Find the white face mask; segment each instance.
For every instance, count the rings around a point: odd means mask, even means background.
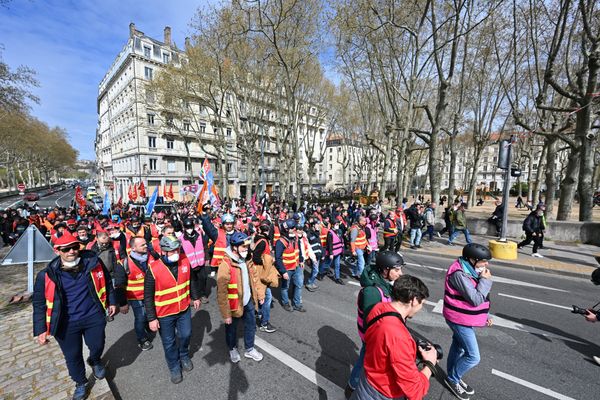
[[[249,251],[240,251],[239,254],[242,260],[245,260],[247,258],[248,252]]]
[[[190,235],[195,231],[192,229],[186,229],[186,233],[189,235]]]
[[[77,257],[75,260],[71,261],[62,261],[62,265],[67,268],[72,268],[76,267],[79,263],[80,261],[80,257]]]
[[[86,236],[81,236],[78,238],[82,241],[85,241],[89,238]]]
[[[120,234],[120,232],[116,232],[118,233],[113,233],[109,236],[113,239],[115,239],[119,238]]]
[[[478,274],[481,274],[484,270],[486,268],[482,267],[479,267],[475,269]]]
[[[170,262],[178,262],[179,260],[179,253],[174,253],[176,254],[169,255],[167,258]]]

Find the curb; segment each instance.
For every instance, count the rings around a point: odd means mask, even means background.
[[[517,262],[494,260],[493,263],[499,266],[545,273],[579,278],[590,279],[590,272],[588,273],[564,270],[565,269],[554,269],[541,266],[534,266],[526,264],[521,264]],[[455,256],[449,257],[428,251],[420,250],[416,252],[412,251],[408,252],[400,250],[404,256],[405,255],[421,254],[427,257],[437,258],[447,260],[455,259]],[[588,268],[593,269],[593,266]]]

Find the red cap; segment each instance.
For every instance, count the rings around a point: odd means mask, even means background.
[[[78,244],[80,243],[78,239],[73,236],[69,231],[64,231],[60,238],[57,239],[54,244],[54,248],[57,249],[71,245],[76,243]]]
[[[78,222],[74,219],[72,218],[66,221],[67,225],[76,225],[77,223]]]

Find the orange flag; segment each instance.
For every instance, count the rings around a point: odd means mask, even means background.
[[[138,189],[139,191],[139,197],[141,198],[145,198],[146,196],[146,192],[145,187],[143,182],[141,182]]]

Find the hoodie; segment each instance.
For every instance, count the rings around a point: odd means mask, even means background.
[[[360,282],[363,289],[360,291],[358,299],[358,306],[363,313],[365,319],[367,318],[368,314],[376,304],[382,301],[381,295],[377,287],[380,288],[386,297],[391,297],[392,285],[382,277],[376,269],[374,265],[367,265],[360,277]]]

